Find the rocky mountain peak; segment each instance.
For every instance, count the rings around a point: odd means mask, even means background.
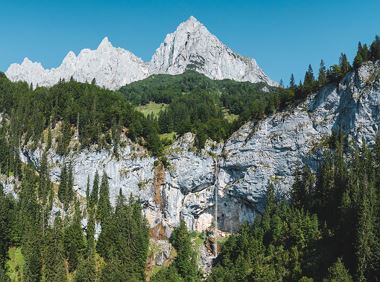
[[[150,62],[145,63],[139,58],[125,49],[113,47],[107,36],[103,39],[96,50],[84,49],[77,56],[71,51],[67,54],[59,67],[45,70],[40,63],[35,63],[27,58],[20,64],[12,64],[5,73],[11,81],[25,81],[36,86],[51,86],[57,83],[62,79],[66,80],[72,77],[79,82],[90,82],[94,77],[98,85],[113,90],[132,82],[143,79],[150,75],[159,73],[168,74],[180,74],[189,69],[195,70],[213,79],[230,79],[239,81],[264,82],[273,85],[278,85],[268,78],[253,59],[243,57],[235,53],[226,46],[201,23],[195,17],[191,16],[177,27],[176,31],[167,35],[164,41],[156,51]]]
[[[265,82],[273,86],[278,84],[269,79],[264,72],[260,69],[255,60],[243,57],[237,54],[225,45],[200,22],[195,17],[191,17],[179,25],[176,31],[167,35],[164,41],[156,51],[149,65],[149,72],[153,74],[159,73],[178,74],[182,73],[188,69],[195,70],[213,79],[230,79],[238,81]]]
[[[183,22],[178,26],[177,31],[182,31],[193,32],[201,27],[204,27],[204,25],[200,22],[193,16],[191,16],[184,22]]]
[[[97,49],[98,50],[105,50],[113,48],[115,48],[111,45],[113,44],[109,41],[108,37],[104,37],[104,38],[99,45]]]

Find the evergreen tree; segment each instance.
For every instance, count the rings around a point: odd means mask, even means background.
[[[73,176],[72,167],[71,163],[68,168],[65,163],[61,171],[60,182],[58,193],[58,197],[60,201],[63,205],[65,212],[67,212],[73,200],[74,196],[73,185],[74,185],[73,180]]]
[[[363,59],[361,54],[359,53],[355,56],[354,60],[353,65],[355,69],[359,68],[362,64],[364,60]]]
[[[78,266],[75,276],[75,282],[93,282],[97,281],[96,263],[94,250],[93,249],[86,257],[81,259]]]
[[[327,82],[327,76],[325,64],[323,60],[321,60],[320,65],[318,78],[318,82],[319,86],[324,86]]]
[[[307,72],[306,71],[303,85],[303,89],[306,94],[308,94],[314,91],[315,80],[313,70],[311,65],[309,64]]]
[[[296,86],[295,79],[293,73],[292,73],[290,77],[289,88],[293,90],[294,90]]]
[[[64,243],[65,255],[68,259],[69,272],[73,272],[77,267],[86,247],[84,237],[82,230],[81,221],[82,216],[81,215],[80,206],[78,201],[76,201],[75,206],[75,212],[74,217],[71,223],[64,230]]]
[[[37,282],[41,281],[42,263],[42,243],[41,237],[42,235],[37,228],[29,227],[24,235],[24,238],[22,246],[22,250],[24,257],[25,262],[24,265],[23,272],[24,282]]]
[[[370,52],[371,60],[374,61],[379,60],[380,58],[380,36],[376,36],[374,41],[372,43],[370,47]]]
[[[102,179],[100,187],[97,214],[97,219],[102,225],[107,222],[110,217],[112,212],[112,208],[110,200],[109,190],[108,177],[106,173],[103,173]]]
[[[339,60],[339,64],[342,75],[342,77],[351,70],[351,67],[346,55],[347,54],[341,53]]]
[[[98,203],[99,195],[99,176],[98,172],[96,172],[94,178],[92,189],[90,197],[90,207],[95,209]]]
[[[340,258],[339,258],[335,264],[329,268],[328,272],[328,276],[322,281],[327,282],[352,282],[353,280],[345,266]]]
[[[170,242],[177,251],[177,255],[173,263],[173,265],[176,269],[179,275],[186,281],[196,281],[200,280],[196,256],[191,240],[191,236],[188,231],[185,222],[181,220],[179,227],[174,230],[170,238]]]
[[[182,277],[178,274],[177,270],[172,266],[167,267],[163,268],[152,277],[150,281],[153,282],[182,282],[184,281]],[[223,279],[225,279],[225,275],[223,275]],[[224,281],[229,281],[227,280],[221,280]]]
[[[353,65],[355,69],[359,68],[365,60],[362,55],[363,55],[363,48],[361,42],[358,43],[358,48],[357,53],[354,59]]]
[[[375,216],[374,211],[375,213],[376,196],[374,192],[373,184],[369,182],[365,174],[363,181],[364,192],[361,197],[361,202],[359,208],[357,234],[356,250],[357,262],[357,275],[359,281],[365,281],[369,271],[371,268],[371,261],[373,257],[373,248],[376,243],[374,224]]]
[[[9,278],[6,274],[4,269],[0,264],[0,281],[5,282],[10,282],[11,280]]]
[[[313,174],[308,166],[304,166],[302,170],[296,171],[295,176],[295,180],[291,190],[291,199],[294,207],[301,209],[308,210],[312,210],[313,205],[314,187],[315,183],[315,179]]]
[[[62,228],[62,223],[60,218],[56,218],[55,222],[53,227],[48,229],[48,230],[45,242],[46,249],[45,249],[44,254],[43,281],[49,281],[64,282],[68,281],[66,268],[65,267],[65,260],[63,239]]]
[[[14,211],[14,205],[13,200],[5,195],[2,184],[0,184],[0,268],[4,267],[7,254],[9,246],[10,248],[11,242],[12,219]]]
[[[67,167],[65,163],[62,169],[61,167],[60,182],[58,190],[58,198],[62,204],[63,205],[65,205],[66,201],[66,194],[67,188],[68,176]]]
[[[145,280],[145,266],[148,253],[149,239],[149,234],[146,221],[142,214],[141,205],[131,199],[127,205],[123,195],[120,191],[114,213],[107,224],[102,229],[97,246],[98,253],[105,259],[107,265],[102,274],[102,281],[109,279],[116,279],[110,281],[118,281],[119,277],[132,277],[140,281]]]
[[[95,216],[95,212],[93,208],[90,208],[87,213],[88,218],[87,231],[86,229],[87,247],[87,253],[95,249],[95,230],[96,226]]]
[[[88,175],[87,179],[86,188],[86,208],[87,214],[90,208],[90,201],[91,203],[90,196],[90,180]]]

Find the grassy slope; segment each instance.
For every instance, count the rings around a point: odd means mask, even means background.
[[[22,278],[22,271],[24,264],[24,258],[21,252],[21,248],[11,247],[8,252],[9,258],[8,262],[6,264],[7,269],[7,273],[10,278],[12,282],[19,282],[23,281]]]
[[[144,114],[144,116],[148,116],[149,114],[153,114],[154,117],[158,117],[160,112],[164,110],[167,106],[167,104],[151,102],[150,103],[136,107],[136,110]]]

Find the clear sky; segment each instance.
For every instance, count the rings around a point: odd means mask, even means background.
[[[103,37],[108,36],[113,45],[127,49],[143,59],[148,61],[167,33],[174,31],[178,24],[192,15],[206,25],[219,39],[238,53],[255,58],[259,64],[271,78],[278,81],[282,78],[287,85],[291,72],[295,74],[297,81],[303,78],[307,65],[311,62],[316,73],[321,57],[329,65],[337,62],[340,52],[345,52],[351,61],[359,41],[370,43],[376,34],[380,34],[380,0],[224,0],[170,0],[166,1],[152,0],[121,1],[113,0],[1,0],[0,5],[0,70],[5,71],[10,63],[22,61],[27,55],[31,60],[40,62],[46,67],[54,67],[59,65],[66,53],[71,50],[77,53],[84,48],[96,48]]]

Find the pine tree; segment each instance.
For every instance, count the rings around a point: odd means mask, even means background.
[[[363,52],[363,48],[361,42],[358,43],[358,48],[357,53],[354,59],[353,65],[355,69],[359,68],[365,60],[362,56]]]
[[[198,281],[200,277],[199,274],[198,267],[196,259],[196,254],[192,245],[191,238],[184,221],[181,221],[179,227],[174,230],[170,238],[170,242],[177,251],[177,255],[173,263],[173,265],[176,269],[179,275],[186,281]]]
[[[305,165],[301,170],[297,170],[295,174],[295,180],[291,190],[291,198],[293,205],[297,208],[311,211],[313,205],[312,199],[314,198],[313,192],[314,194],[314,187],[315,181],[314,176],[311,171],[309,167]]]
[[[5,270],[4,270],[3,266],[0,265],[0,281],[5,282],[9,282],[11,281],[9,277],[5,274]]]
[[[97,221],[99,221],[102,225],[107,222],[107,221],[111,215],[112,211],[112,208],[110,200],[109,190],[108,177],[106,173],[104,171],[102,178],[101,184],[100,186],[99,197],[97,213]]]
[[[91,208],[95,208],[96,207],[98,203],[99,193],[99,175],[96,171],[94,179],[91,193],[90,198],[90,206]]]
[[[95,229],[96,225],[95,216],[95,212],[93,208],[90,208],[87,213],[88,219],[86,234],[87,242],[87,253],[95,249]]]
[[[97,281],[96,262],[94,252],[92,252],[85,258],[81,259],[78,266],[75,276],[75,282],[93,282]]]
[[[149,234],[146,219],[143,217],[141,208],[139,204],[132,200],[127,204],[121,190],[116,204],[115,211],[107,224],[105,224],[98,239],[97,248],[98,253],[105,259],[107,266],[102,273],[102,281],[111,281],[108,279],[117,279],[112,281],[118,281],[119,277],[127,276],[128,277],[134,277],[137,281],[141,281],[145,280],[145,266],[148,253],[149,239]]]
[[[161,270],[152,277],[150,281],[153,282],[182,282],[184,281],[173,266],[169,266],[169,267],[162,268]],[[223,278],[225,278],[225,275],[223,275]],[[225,281],[227,280],[222,280]]]
[[[60,218],[56,218],[53,227],[48,230],[46,238],[45,243],[46,248],[44,252],[43,280],[46,281],[64,282],[68,281],[66,268],[65,267],[65,260],[63,239],[62,228],[62,223]]]
[[[309,64],[307,72],[306,71],[303,85],[303,89],[306,94],[313,92],[314,88],[315,80],[313,70],[311,65]]]
[[[364,190],[361,197],[361,202],[359,208],[357,234],[356,248],[357,264],[357,276],[359,281],[366,281],[366,278],[371,267],[371,261],[373,257],[373,247],[375,244],[375,229],[374,231],[375,223],[374,225],[375,215],[374,213],[375,209],[374,202],[376,197],[372,183],[369,183],[366,174],[363,180],[363,186]]]
[[[65,164],[61,171],[60,182],[58,193],[58,197],[60,201],[63,205],[64,210],[67,212],[73,200],[74,196],[73,186],[74,184],[72,167],[71,163],[67,168],[66,164]]]
[[[14,207],[13,200],[5,195],[2,184],[0,184],[0,268],[4,266],[7,255],[8,249],[11,245],[11,241],[12,217],[14,212]]]
[[[90,180],[88,175],[87,179],[86,188],[86,210],[87,214],[90,208],[90,201],[91,203],[90,196]]]
[[[84,235],[82,231],[81,221],[82,215],[81,217],[80,205],[78,201],[76,201],[75,206],[75,212],[74,217],[71,223],[65,228],[64,233],[64,243],[65,255],[68,259],[69,272],[73,272],[76,268],[84,252],[86,246],[84,238]]]
[[[67,188],[68,176],[67,167],[65,163],[63,167],[61,170],[60,178],[60,182],[58,190],[58,198],[62,204],[63,205],[65,205],[66,201],[66,194]]]
[[[329,268],[328,272],[328,276],[322,281],[327,282],[352,282],[353,280],[345,266],[340,258],[339,258],[335,264]]]
[[[295,79],[293,73],[292,73],[290,77],[289,88],[294,90],[296,86],[295,81]]]
[[[353,65],[355,69],[358,69],[362,64],[364,60],[363,59],[360,53],[359,53],[355,56],[354,60]]]
[[[347,54],[341,53],[339,61],[339,64],[342,75],[343,76],[351,70],[351,67],[346,55]]]
[[[327,82],[327,76],[325,64],[323,60],[321,60],[320,65],[318,78],[318,82],[319,86],[324,86]]]
[[[29,226],[25,231],[22,246],[22,251],[25,261],[23,269],[23,276],[25,282],[37,282],[41,281],[42,269],[42,245],[43,243],[41,239],[42,238],[42,234],[38,228]]]
[[[375,61],[380,59],[380,36],[376,36],[374,41],[372,43],[370,47],[370,56],[372,61]]]

